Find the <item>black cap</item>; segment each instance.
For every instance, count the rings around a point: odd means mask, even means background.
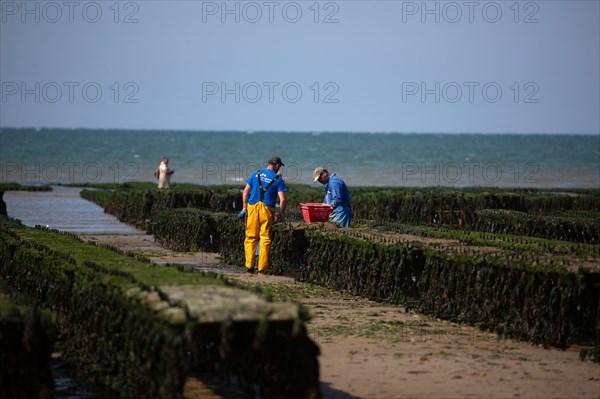
[[[281,166],[285,166],[282,161],[280,157],[276,156],[273,156],[268,160],[268,164],[280,164]]]

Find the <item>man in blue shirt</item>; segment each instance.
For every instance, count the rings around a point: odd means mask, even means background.
[[[324,192],[325,196],[324,203],[331,205],[333,209],[329,217],[329,221],[342,227],[348,227],[352,218],[352,214],[349,191],[344,181],[334,173],[332,174],[326,169],[318,166],[313,173],[314,182],[319,182],[325,186]]]
[[[285,220],[286,202],[285,193],[287,189],[284,181],[278,173],[283,164],[280,157],[274,156],[268,160],[267,168],[259,170],[248,178],[243,193],[243,209],[240,213],[240,217],[247,214],[245,240],[244,244],[245,250],[245,265],[248,272],[252,273],[256,250],[260,240],[260,249],[258,261],[258,275],[263,274],[269,267],[269,252],[271,244],[271,230],[274,223],[277,219],[275,213],[276,199],[279,198],[280,206],[280,220]]]

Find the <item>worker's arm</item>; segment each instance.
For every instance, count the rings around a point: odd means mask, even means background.
[[[278,192],[280,207],[280,217],[281,221],[285,220],[286,205],[287,201],[286,199],[286,195],[284,191],[280,191],[282,192]]]
[[[341,185],[338,179],[331,178],[328,184],[329,198],[329,205],[335,208],[342,202]]]
[[[243,194],[243,210],[246,210],[247,208],[249,198],[251,191],[252,187],[248,184],[247,184],[244,189]]]

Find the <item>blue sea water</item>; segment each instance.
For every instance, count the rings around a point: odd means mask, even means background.
[[[547,188],[600,188],[600,135],[478,134],[319,133],[236,132],[186,131],[63,129],[24,129],[2,128],[0,132],[0,182],[59,183],[153,181],[153,172],[164,155],[170,158],[169,166],[176,170],[172,181],[202,184],[242,184],[251,173],[264,166],[271,155],[280,155],[285,165],[282,172],[286,182],[312,184],[311,171],[319,165],[337,173],[351,186],[481,186]]]

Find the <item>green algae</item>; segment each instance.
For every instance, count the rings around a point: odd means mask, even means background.
[[[222,280],[196,273],[183,273],[174,268],[157,267],[105,248],[82,242],[72,235],[40,229],[29,229],[4,219],[0,221],[0,274],[9,284],[57,311],[65,344],[64,357],[69,362],[88,365],[79,371],[105,388],[111,397],[180,398],[190,369],[189,354],[194,353],[202,369],[218,369],[225,379],[237,378],[243,390],[250,394],[256,390],[263,397],[319,398],[317,348],[307,336],[303,323],[305,318],[298,306],[290,303],[270,303],[255,294],[225,286]]]

